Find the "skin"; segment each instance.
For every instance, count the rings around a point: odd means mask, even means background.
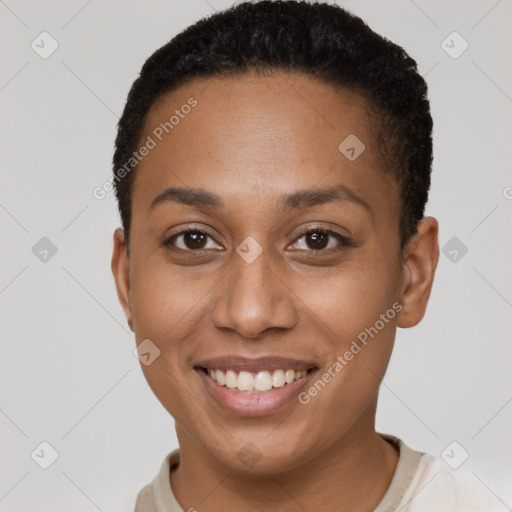
[[[139,164],[132,192],[132,224],[128,251],[122,228],[115,231],[112,264],[118,296],[138,344],[147,337],[160,348],[160,356],[142,370],[155,395],[174,418],[180,447],[180,464],[171,473],[172,490],[184,510],[280,510],[371,511],[377,506],[388,488],[398,461],[398,451],[375,432],[375,416],[379,386],[389,361],[397,327],[414,327],[424,316],[439,256],[437,220],[428,216],[419,223],[418,231],[401,253],[399,235],[400,196],[396,180],[383,167],[362,96],[297,73],[280,73],[264,77],[255,75],[193,81],[162,97],[149,111],[141,141],[193,95],[199,103]],[[321,376],[365,329],[397,302],[403,309],[305,406],[296,401],[277,413],[243,418],[225,410],[208,394],[193,368],[194,360],[233,354],[251,357],[275,355],[316,361]],[[280,196],[304,189],[322,188],[342,183],[369,205],[369,209],[351,201],[333,202],[281,212],[278,203]],[[199,207],[168,201],[151,208],[154,198],[168,187],[200,187],[221,196],[223,208]],[[320,226],[345,236],[355,244],[345,246],[329,235],[320,251],[303,231]],[[367,146],[357,159],[349,162],[337,147],[352,132]],[[165,246],[169,237],[191,226],[209,230],[200,257],[192,239],[182,236]],[[257,241],[264,252],[250,265],[237,254],[236,247],[249,235]],[[236,454],[250,441],[262,457],[248,469]]]

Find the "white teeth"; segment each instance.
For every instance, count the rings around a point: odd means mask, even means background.
[[[262,371],[257,374],[254,380],[254,389],[258,391],[267,391],[272,389],[272,383],[273,379],[268,371]]]
[[[285,375],[283,370],[277,370],[273,372],[272,382],[272,386],[276,388],[281,387],[285,384]]]
[[[237,372],[230,370],[208,369],[208,375],[220,385],[236,391],[248,393],[263,392],[269,391],[273,388],[280,388],[299,380],[307,375],[307,370],[300,371],[279,369],[274,371],[261,371],[257,373],[253,373],[246,371]]]
[[[232,389],[237,387],[237,377],[234,371],[230,370],[229,369],[226,373],[226,387]]]
[[[244,371],[240,371],[239,376],[238,374],[237,386],[240,391],[250,391],[254,390],[254,378],[252,374],[248,372]]]
[[[217,383],[223,386],[226,384],[225,374],[221,371],[220,370],[216,370],[215,372],[216,376],[216,379]]]

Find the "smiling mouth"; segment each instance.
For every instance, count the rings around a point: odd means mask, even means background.
[[[206,368],[201,366],[196,368],[210,377],[218,385],[243,394],[252,394],[265,393],[275,389],[283,388],[293,383],[301,380],[318,369],[317,367],[313,367],[306,370],[283,369],[269,370],[263,370],[255,372],[233,370],[229,369]]]

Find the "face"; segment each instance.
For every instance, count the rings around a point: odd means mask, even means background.
[[[149,111],[141,141],[151,137],[156,144],[139,164],[132,191],[132,218],[128,257],[122,231],[116,232],[113,266],[119,296],[138,344],[148,338],[161,352],[151,364],[141,366],[152,390],[175,420],[179,438],[231,468],[243,468],[247,457],[261,460],[253,467],[273,471],[289,469],[339,444],[372,431],[378,387],[391,354],[397,323],[415,324],[424,312],[413,287],[416,273],[401,259],[399,233],[399,190],[391,174],[384,171],[362,96],[292,73],[265,77],[251,76],[193,81],[159,100]],[[178,110],[168,134],[160,128]]]

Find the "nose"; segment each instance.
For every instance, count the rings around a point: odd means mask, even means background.
[[[217,289],[217,295],[212,313],[214,325],[218,328],[228,328],[237,332],[246,338],[259,338],[265,331],[274,329],[291,329],[297,324],[297,315],[293,291],[287,286],[285,280],[272,269],[264,251],[257,259],[249,263],[235,253],[233,257],[232,269],[223,281],[222,286]]]

